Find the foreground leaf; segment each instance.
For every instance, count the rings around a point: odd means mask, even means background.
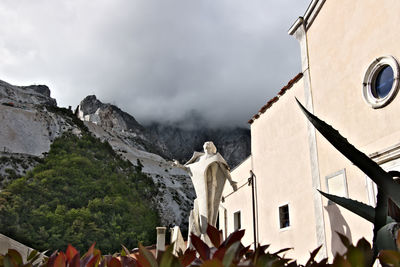
[[[397,206],[400,206],[400,185],[394,182],[391,175],[382,169],[378,164],[356,148],[351,144],[335,129],[305,109],[300,102],[296,98],[296,101],[307,118],[314,126],[333,146],[377,184],[377,186],[383,190],[386,194],[390,196]]]

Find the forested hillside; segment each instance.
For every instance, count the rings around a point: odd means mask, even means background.
[[[43,161],[25,176],[10,183],[0,194],[0,227],[2,233],[39,250],[48,250],[65,249],[69,242],[80,250],[85,251],[93,242],[97,242],[97,247],[104,252],[112,253],[120,250],[122,244],[129,248],[136,247],[139,240],[145,244],[156,243],[155,227],[159,225],[159,218],[156,210],[151,200],[158,192],[151,178],[141,172],[141,164],[134,166],[128,161],[121,159],[114,151],[108,143],[104,143],[84,131],[80,137],[70,133],[65,133],[54,141],[48,154]]]

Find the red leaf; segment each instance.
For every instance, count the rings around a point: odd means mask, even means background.
[[[147,260],[143,255],[139,254],[135,257],[137,257],[137,262],[139,266],[140,267],[151,267],[150,263]]]
[[[79,252],[71,245],[69,243],[66,251],[66,257],[69,263],[70,263],[75,256]]]
[[[110,261],[109,265],[107,266],[112,267],[121,267],[121,263],[117,258],[113,257]]]
[[[86,253],[86,255],[90,255],[94,253],[94,249],[96,242],[94,242],[91,246]]]
[[[209,260],[210,258],[210,249],[200,238],[193,234],[191,234],[190,237],[193,245],[199,254],[201,259],[204,261]]]
[[[193,262],[196,257],[196,252],[195,250],[187,249],[185,252],[179,259],[182,265],[185,267],[189,265]]]
[[[223,246],[227,248],[233,244],[234,243],[241,240],[243,238],[245,231],[246,230],[238,230],[240,231],[236,231],[229,235],[227,239],[225,240],[221,246]]]
[[[54,267],[65,267],[66,265],[66,257],[64,253],[62,252],[60,252],[56,258],[54,262]]]
[[[207,234],[211,241],[213,245],[217,248],[219,247],[221,242],[220,233],[216,228],[209,224],[208,225],[207,230]]]
[[[95,266],[100,257],[100,254],[98,254],[94,256],[89,256],[91,257],[87,264],[84,266],[88,267]]]
[[[68,266],[71,267],[80,267],[80,256],[78,252],[69,262]]]
[[[226,248],[224,247],[219,248],[215,253],[214,252],[213,259],[219,259],[222,263],[226,250]]]
[[[49,258],[47,262],[47,266],[54,266],[55,260],[57,256],[57,252],[59,251],[54,251],[53,253]]]
[[[123,256],[122,255],[121,260],[122,267],[127,267],[136,266],[136,261],[133,257],[127,256]]]

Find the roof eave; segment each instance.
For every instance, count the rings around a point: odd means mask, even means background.
[[[301,25],[304,23],[307,30],[309,28],[317,16],[322,7],[326,1],[327,0],[312,0],[312,1],[309,5],[303,17],[299,17],[291,27],[288,31],[288,35],[293,35],[299,27]]]

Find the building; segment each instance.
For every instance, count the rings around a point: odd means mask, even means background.
[[[400,96],[396,97],[399,85],[400,32],[395,29],[400,23],[400,1],[396,0],[313,0],[302,18],[298,18],[288,32],[299,41],[302,66],[301,73],[295,77],[250,119],[251,129],[251,156],[232,171],[232,176],[241,188],[235,192],[226,186],[224,193],[224,201],[221,205],[219,221],[220,228],[227,234],[239,228],[247,229],[244,241],[247,245],[253,243],[253,220],[251,187],[246,185],[250,169],[255,173],[256,196],[255,229],[257,242],[270,245],[272,251],[287,247],[295,248],[286,255],[303,262],[308,258],[309,252],[322,244],[319,256],[331,256],[344,250],[336,232],[344,233],[354,244],[362,237],[372,240],[372,224],[326,200],[318,193],[316,189],[375,205],[376,188],[369,178],[331,146],[308,122],[296,103],[295,96],[309,110],[341,132],[352,144],[376,161],[386,170],[400,169]]]

